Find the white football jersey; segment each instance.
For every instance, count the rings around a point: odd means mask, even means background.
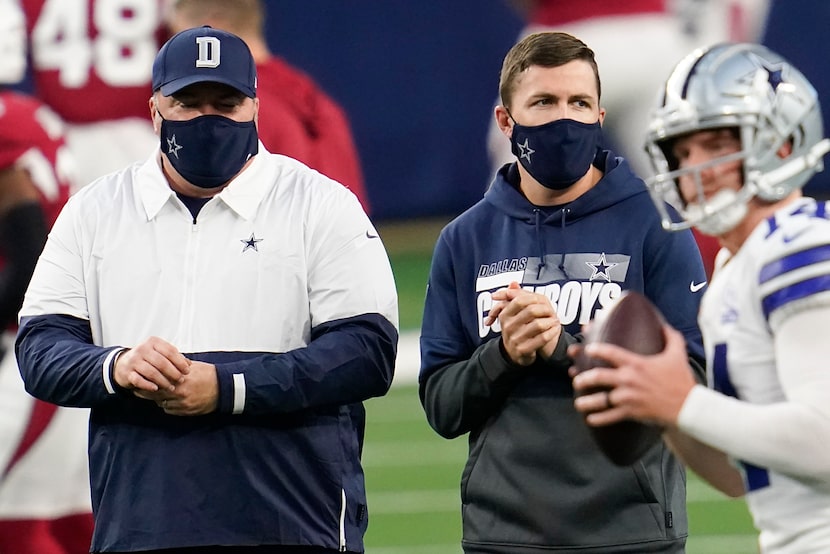
[[[782,365],[776,354],[776,334],[787,319],[806,310],[825,309],[830,305],[830,218],[827,205],[805,198],[788,205],[756,228],[733,257],[721,256],[701,308],[700,323],[706,349],[709,386],[726,395],[757,406],[791,401],[786,392],[787,375],[782,375]],[[760,535],[763,553],[785,553],[830,552],[830,483],[810,477],[789,475],[739,459],[734,459],[744,476],[747,502]],[[745,435],[752,422],[737,422],[735,417],[725,417],[718,422],[721,429],[713,432],[723,444],[712,444],[734,457],[736,443],[750,441],[765,460],[811,455],[792,446],[782,438],[795,432],[792,424],[783,423],[780,430],[766,423],[755,430],[750,438]],[[823,341],[830,344],[830,320],[827,325],[804,334],[803,341]],[[830,436],[809,438],[822,448],[830,448]],[[828,355],[824,373],[830,372],[830,359]],[[826,391],[825,403],[830,405],[830,391]]]

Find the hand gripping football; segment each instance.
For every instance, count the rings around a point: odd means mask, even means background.
[[[636,353],[647,355],[661,352],[666,347],[662,328],[664,321],[663,316],[650,300],[643,295],[634,291],[624,291],[618,300],[599,317],[593,321],[587,330],[584,345],[603,342],[623,347]],[[662,430],[659,426],[626,420],[616,424],[600,427],[589,426],[591,433],[601,450],[611,461],[620,466],[630,465],[642,457],[646,451],[660,440]],[[598,366],[608,366],[606,362],[586,356],[581,352],[574,360],[574,367],[580,372]],[[597,391],[592,389],[581,394],[589,394]]]

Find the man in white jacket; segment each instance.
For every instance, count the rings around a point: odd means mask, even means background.
[[[251,53],[240,37],[208,26],[182,31],[171,38],[156,55],[149,109],[161,146],[149,159],[103,178],[78,192],[60,214],[35,270],[21,312],[16,351],[27,391],[55,404],[91,407],[89,451],[95,525],[92,552],[249,552],[279,554],[361,553],[368,517],[360,457],[365,418],[362,401],[386,393],[392,379],[397,341],[397,296],[388,257],[375,229],[351,191],[291,158],[267,152],[257,137],[256,69]]]

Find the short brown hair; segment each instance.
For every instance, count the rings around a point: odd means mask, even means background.
[[[531,66],[557,67],[575,60],[583,60],[589,63],[593,69],[596,79],[598,101],[601,94],[601,87],[599,73],[594,53],[585,43],[569,34],[561,32],[541,32],[530,34],[512,47],[505,57],[502,67],[500,77],[499,90],[501,101],[504,106],[509,107],[518,77],[524,71]]]

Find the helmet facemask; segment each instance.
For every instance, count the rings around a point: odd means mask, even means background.
[[[703,51],[697,51],[680,62],[668,80],[660,105],[654,110],[645,146],[657,174],[646,182],[667,230],[681,230],[693,226],[707,234],[719,235],[733,228],[745,217],[749,202],[755,197],[768,202],[779,201],[803,186],[813,174],[823,169],[822,157],[830,148],[830,140],[823,138],[821,114],[816,92],[803,75],[776,54],[761,46],[752,44],[725,44]],[[669,148],[677,138],[701,131],[736,128],[742,151],[679,170]],[[701,172],[711,167],[738,160],[742,162],[743,186],[738,190],[721,190],[704,201]],[[698,201],[683,202],[678,191],[678,177],[687,175],[695,182]],[[792,152],[785,159],[779,156],[780,148],[789,142]],[[666,202],[676,209],[680,219],[665,206]]]
[[[705,195],[703,181],[703,172],[721,165],[744,160],[747,154],[744,150],[719,157],[700,164],[659,174],[646,181],[653,200],[661,213],[664,229],[677,231],[694,227],[708,235],[720,235],[734,228],[746,215],[748,202],[755,194],[755,187],[744,178],[743,185],[738,189],[723,187],[707,199]],[[694,194],[685,200],[681,194],[679,181],[682,177],[694,185]],[[665,204],[673,206],[680,217],[680,221],[672,218]]]

